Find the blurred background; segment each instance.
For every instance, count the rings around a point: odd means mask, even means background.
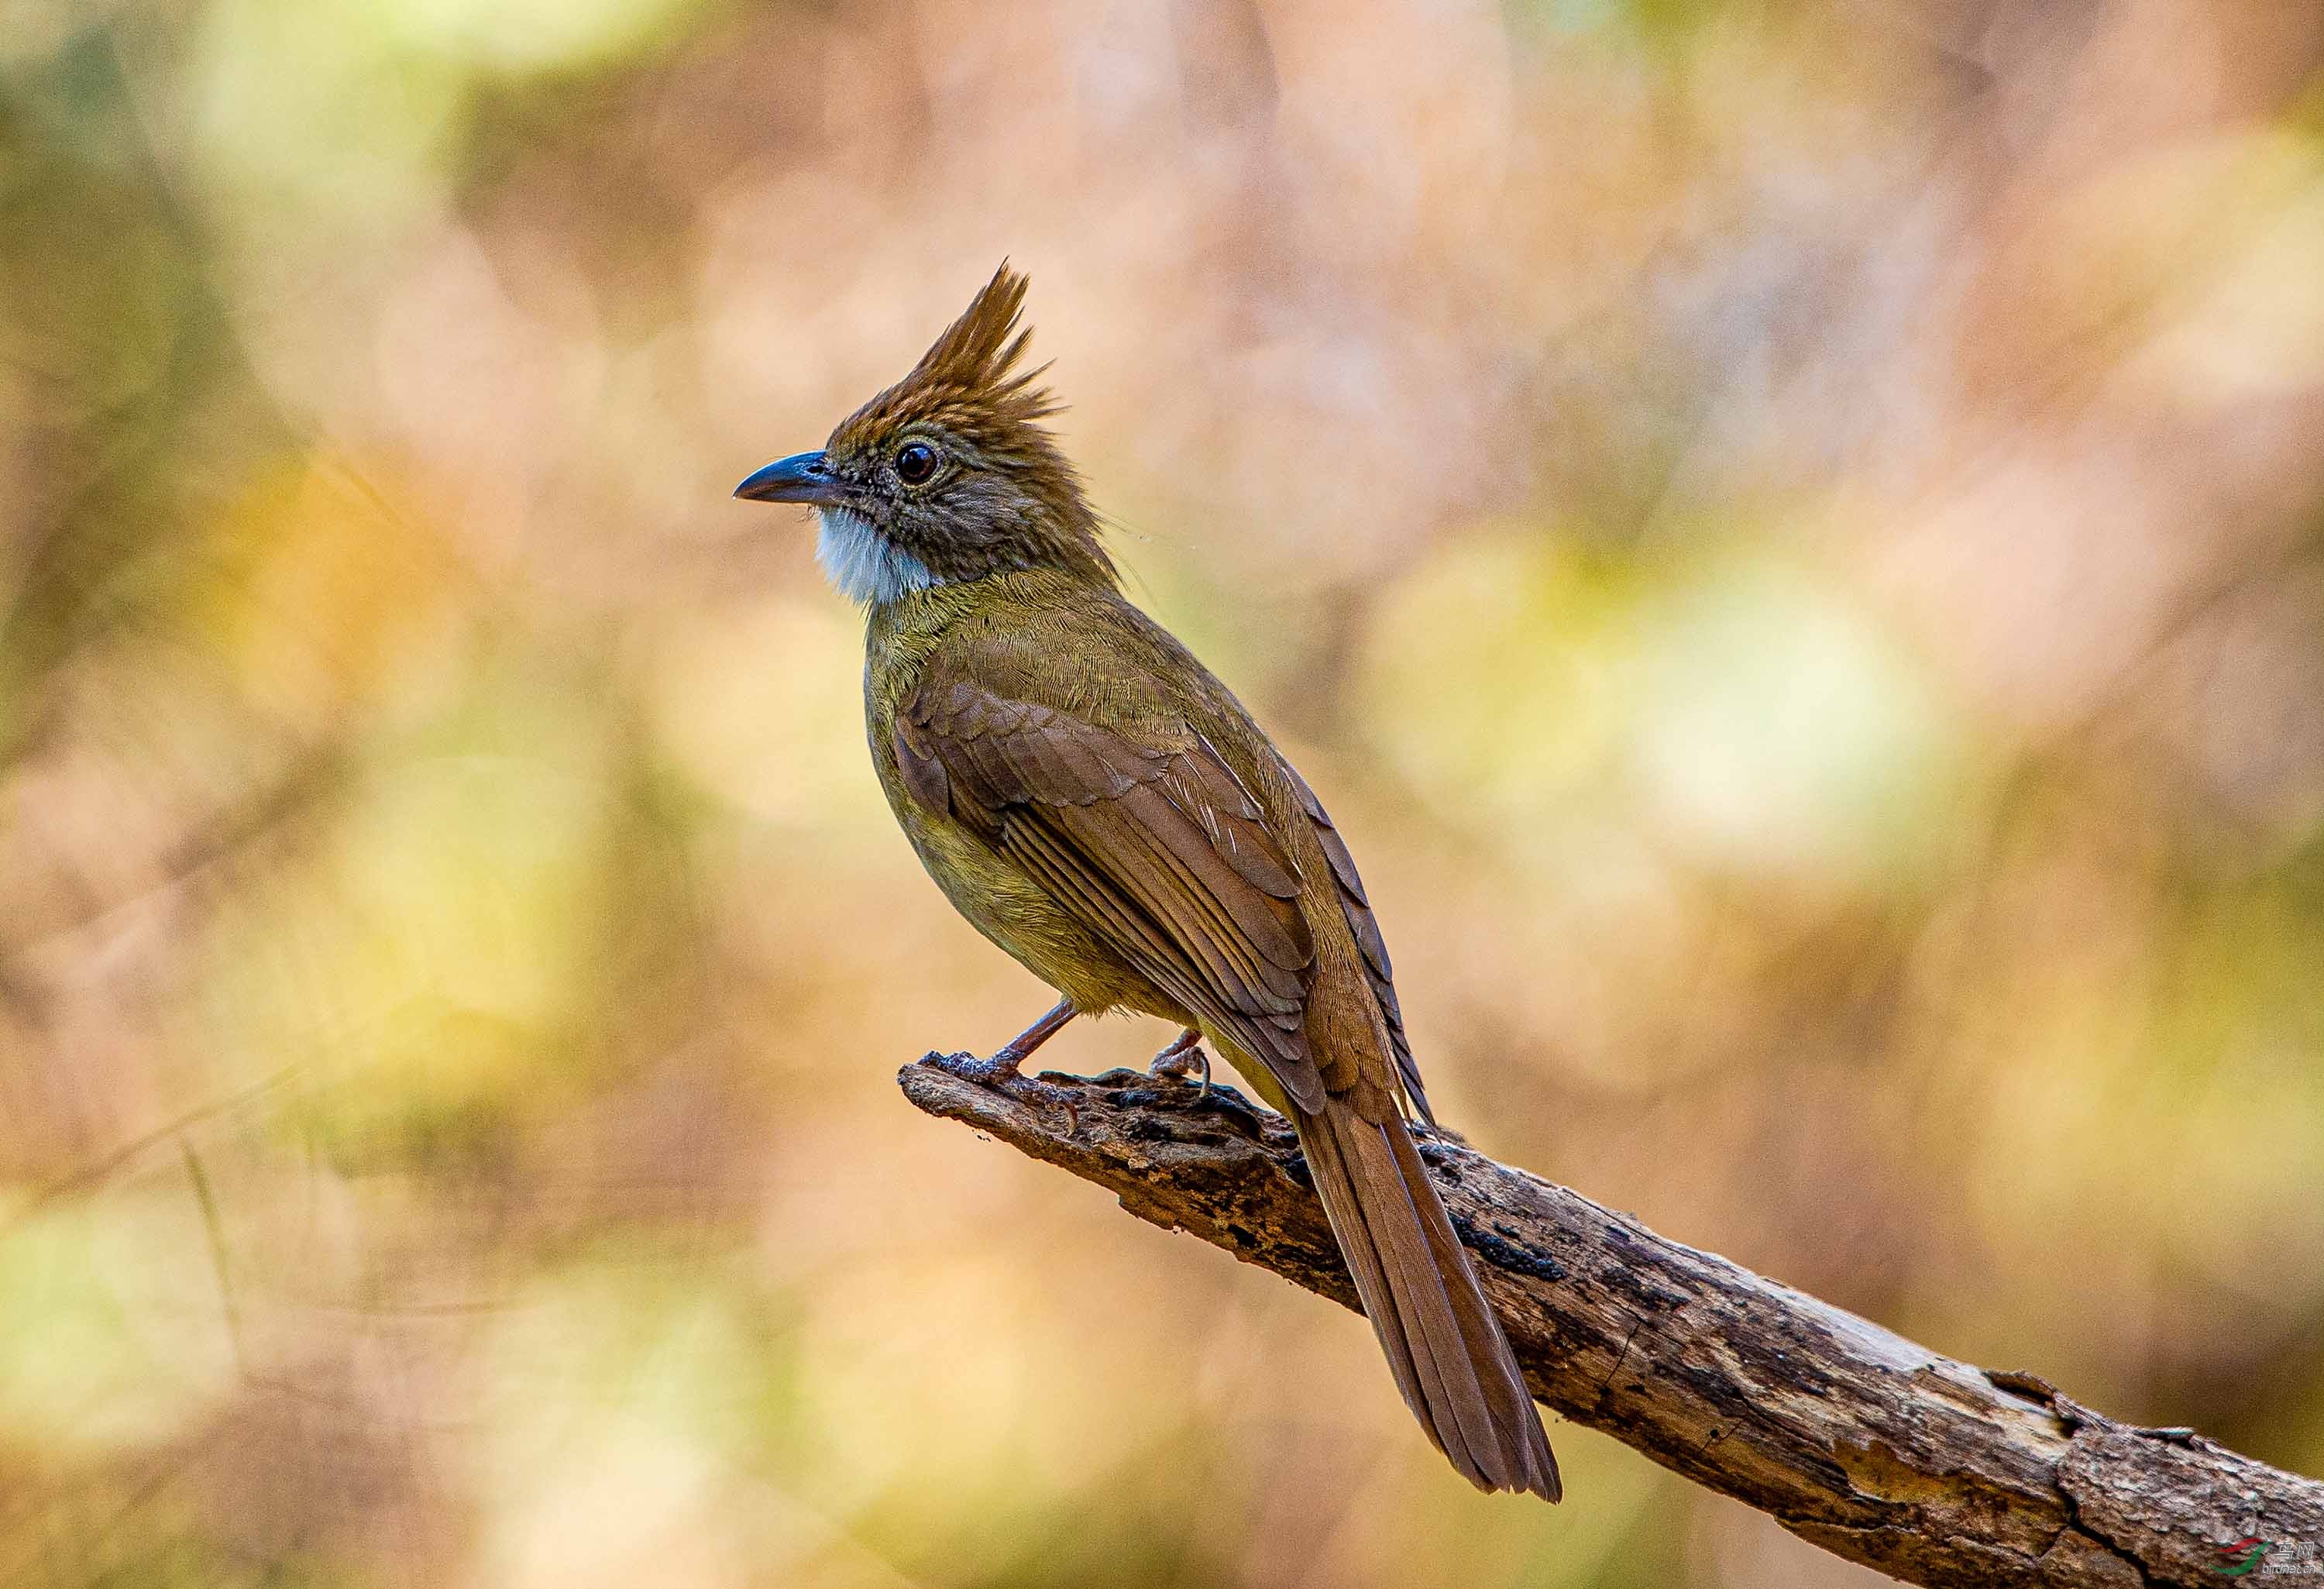
[[[891,826],[862,747],[859,617],[821,585],[805,514],[730,502],[731,485],[899,374],[1006,254],[1033,275],[1032,319],[1131,589],[1240,690],[1321,790],[1364,864],[1439,1111],[1488,1150],[1975,1363],[2033,1371],[2124,1418],[2189,1425],[2277,1464],[2324,1471],[2324,12],[2303,0],[1212,0],[1080,5],[921,0],[0,0],[0,1583],[115,1586],[1841,1585],[1872,1581],[1584,1429],[1555,1427],[1573,1499],[1561,1510],[1472,1494],[1414,1431],[1360,1319],[1119,1213],[1096,1191],[907,1107],[892,1074],[930,1046],[989,1051],[1050,1001],[952,914]],[[1042,1058],[1074,1069],[1142,1062],[1168,1033],[1112,1021],[1079,1026]]]

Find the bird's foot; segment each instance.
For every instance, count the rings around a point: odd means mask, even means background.
[[[930,1051],[921,1062],[967,1081],[1032,1104],[1061,1106],[1067,1113],[1069,1132],[1078,1127],[1078,1096],[1071,1090],[1022,1073],[1020,1067],[1026,1057],[1005,1047],[990,1058],[979,1058],[966,1052],[945,1054]]]
[[[1206,1101],[1210,1094],[1212,1076],[1211,1059],[1202,1045],[1199,1031],[1190,1029],[1155,1056],[1148,1069],[1151,1075],[1182,1079],[1199,1073],[1201,1080],[1196,1100],[1197,1104]]]

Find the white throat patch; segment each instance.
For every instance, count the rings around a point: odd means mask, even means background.
[[[826,506],[818,509],[820,527],[817,541],[817,559],[835,588],[859,605],[875,605],[892,601],[910,592],[927,588],[939,582],[921,560],[890,542],[862,517],[848,509]]]

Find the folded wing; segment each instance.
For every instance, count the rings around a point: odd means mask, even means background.
[[[1297,901],[1301,878],[1256,800],[1209,743],[1193,733],[1167,744],[1147,744],[1044,705],[1010,698],[959,678],[929,679],[896,718],[895,747],[903,781],[914,798],[967,824],[1007,852],[1059,902],[1140,974],[1259,1059],[1303,1109],[1321,1111],[1327,1095],[1304,1027],[1314,948]]]

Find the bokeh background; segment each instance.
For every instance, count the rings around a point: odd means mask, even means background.
[[[730,502],[731,485],[897,376],[1006,254],[1033,275],[1032,317],[1134,593],[1240,688],[1332,803],[1381,907],[1416,1042],[1443,1113],[1489,1150],[1976,1363],[2034,1371],[2122,1418],[2190,1425],[2276,1464],[2324,1471],[2324,11],[2308,0],[1271,0],[977,5],[968,0],[4,0],[0,42],[0,1582],[28,1586],[1116,1586],[1840,1585],[1872,1581],[1571,1425],[1564,1509],[1475,1496],[1415,1433],[1360,1322],[901,1102],[893,1071],[929,1046],[991,1049],[1049,1001],[949,912],[890,825],[861,745],[859,618],[820,585],[804,514]],[[1167,1034],[1117,1021],[1078,1028],[1044,1058],[1078,1069],[1140,1062]]]

